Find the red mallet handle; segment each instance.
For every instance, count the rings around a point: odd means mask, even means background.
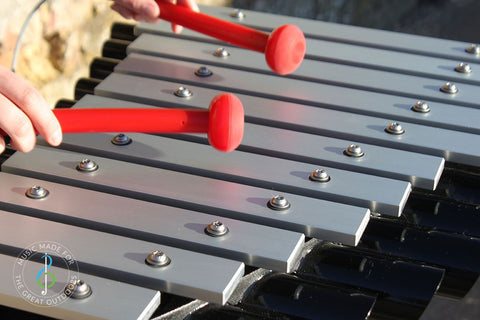
[[[247,27],[226,21],[194,11],[186,7],[171,4],[164,1],[157,0],[160,10],[160,18],[167,21],[171,22],[235,45],[252,50],[264,53],[268,65],[275,72],[282,75],[290,73],[296,70],[303,60],[306,48],[306,42],[303,32],[297,27],[293,25],[284,25],[274,30],[270,35]]]
[[[156,133],[207,133],[210,144],[215,148],[221,151],[228,152],[237,148],[243,138],[244,124],[244,113],[243,106],[239,99],[232,94],[222,94],[215,97],[211,102],[208,110],[150,109],[129,109],[125,108],[111,109],[57,109],[53,110],[61,126],[63,133],[108,132],[133,132]]]

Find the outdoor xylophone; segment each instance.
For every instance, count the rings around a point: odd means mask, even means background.
[[[219,7],[201,7],[202,13],[248,27],[242,30],[270,40],[285,22],[300,27],[306,37],[306,54],[295,57],[297,65],[286,71],[272,65],[268,49],[264,60],[260,53],[229,45],[225,41],[252,49],[235,41],[219,40],[185,29],[179,36],[171,33],[169,23],[112,26],[112,39],[104,43],[103,56],[92,61],[90,78],[78,81],[74,101],[59,101],[56,112],[61,122],[74,127],[80,114],[87,114],[77,132],[99,125],[98,132],[65,134],[63,145],[54,149],[39,137],[39,146],[27,154],[7,150],[2,159],[0,178],[0,264],[5,274],[0,289],[2,312],[13,312],[12,308],[56,318],[165,319],[377,319],[438,318],[438,313],[463,312],[466,317],[478,309],[480,260],[480,125],[480,47],[464,43]],[[150,114],[134,119],[139,114],[158,111],[161,116],[186,112],[200,114],[201,130],[177,130],[188,121],[181,117],[172,134],[158,129],[142,130],[143,123],[159,124]],[[213,123],[224,123],[209,118],[219,99],[240,121],[212,133]],[[221,137],[220,152],[211,147],[212,137]],[[231,127],[237,133],[233,140],[223,141]]]

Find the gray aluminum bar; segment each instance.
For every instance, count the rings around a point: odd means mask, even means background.
[[[333,94],[324,95],[321,100],[317,101],[316,105],[325,108],[386,118],[443,128],[480,134],[480,128],[477,123],[480,116],[480,110],[473,108],[465,107],[430,101],[426,101],[431,109],[430,113],[420,113],[412,111],[411,107],[418,101],[414,99],[378,93],[347,89],[341,89]],[[248,116],[260,115],[264,109],[267,113],[270,106],[289,108],[295,108],[295,113],[309,107],[278,100],[273,101],[240,94],[236,93],[244,104]],[[123,83],[127,81],[140,81],[131,76],[116,74],[116,73],[105,79],[106,83],[113,82],[121,88],[116,90],[118,94],[128,96]],[[152,103],[160,96],[170,95],[172,93],[157,89],[145,94],[145,90],[141,87],[134,86],[136,90],[142,92],[143,100]],[[159,80],[156,82],[145,78],[144,82],[159,86],[156,88],[170,87],[172,83]],[[197,86],[192,85],[188,87],[194,92],[208,90],[219,95],[222,91],[207,89],[201,89]],[[98,93],[105,85],[101,84],[97,88]],[[132,87],[130,83],[127,87],[130,92]],[[211,69],[216,72],[216,68]],[[172,91],[176,89],[172,87]]]
[[[327,183],[316,183],[309,180],[309,174],[317,168],[313,165],[250,153],[235,151],[230,153],[212,152],[210,146],[158,136],[128,133],[134,143],[124,146],[117,146],[111,143],[112,134],[65,134],[61,148],[118,159],[123,159],[127,161],[228,180],[303,195],[369,208],[373,212],[398,216],[402,211],[411,187],[408,182],[379,177],[326,167],[322,167],[333,178]],[[132,108],[149,106],[133,103],[129,103],[99,96],[86,95],[74,105],[74,108],[91,108],[97,106],[108,107],[127,106]],[[362,188],[351,187],[359,185],[365,186]],[[40,143],[45,144],[44,140],[40,138]],[[195,98],[203,98],[196,94]]]
[[[451,60],[443,58],[429,57],[408,53],[341,43],[312,39],[307,40],[307,54],[308,58],[337,63],[357,66],[372,69],[382,70],[438,79],[445,81],[452,81],[460,83],[480,84],[480,59],[475,62],[470,62],[469,64],[473,71],[470,73],[462,73],[455,70],[458,65],[464,61],[460,59]]]
[[[320,114],[326,109],[334,109],[351,113],[355,113],[442,128],[480,134],[480,128],[478,124],[480,113],[477,109],[438,103],[429,101],[427,102],[431,110],[429,113],[420,113],[412,111],[411,107],[417,102],[413,99],[376,93],[366,93],[362,91],[348,91],[336,96],[326,95],[319,103],[319,107],[308,106],[279,100],[268,99],[236,93],[244,105],[247,121],[253,121],[267,124],[276,121],[275,125],[278,126],[287,119],[294,124],[295,120],[289,117],[291,110],[295,110],[295,114],[309,114],[316,113]],[[183,84],[116,73],[113,73],[95,88],[96,95],[112,95],[128,100],[166,107],[176,106],[197,107],[208,107],[212,97],[225,92],[192,85],[187,86],[195,95],[187,99],[181,99],[173,95],[174,91]],[[297,125],[294,130],[307,130]],[[142,82],[142,86],[131,83]],[[281,116],[281,123],[275,120]]]
[[[385,128],[394,121],[391,117],[385,119],[370,116],[358,115],[353,116],[349,113],[331,110],[324,110],[313,107],[289,104],[281,110],[282,104],[271,100],[259,98],[242,99],[242,103],[246,105],[247,111],[247,118],[251,116],[261,120],[257,122],[268,124],[273,122],[282,123],[282,127],[336,138],[351,139],[362,143],[366,143],[442,157],[448,161],[472,165],[480,163],[480,149],[471,147],[474,145],[480,145],[480,135],[430,127],[408,123],[401,123],[406,130],[405,134],[395,135],[385,132]],[[98,86],[95,93],[120,98],[130,94],[129,100],[147,103],[159,96],[157,92],[160,86],[158,82],[140,78],[136,79],[138,84],[133,89],[131,84],[132,78],[124,78],[112,83],[112,79],[118,76],[114,73]],[[194,99],[198,95],[209,94],[201,90],[196,90]],[[156,100],[154,105],[162,105],[162,100]],[[477,112],[478,119],[480,119],[480,108]],[[119,92],[118,96],[111,94],[113,92]],[[294,118],[290,115],[295,112]],[[172,98],[172,93],[167,97]]]
[[[0,254],[0,270],[5,271],[4,280],[0,284],[0,298],[2,305],[44,316],[60,319],[89,319],[93,320],[104,319],[149,319],[160,304],[160,292],[153,290],[86,274],[79,273],[82,280],[92,287],[92,296],[80,300],[74,299],[67,299],[53,306],[47,306],[46,302],[40,306],[28,301],[21,295],[23,288],[19,288],[21,293],[17,289],[13,279],[9,278],[10,272],[5,272],[12,270],[17,261],[16,257]],[[44,267],[40,262],[28,261],[38,267],[24,268],[23,281],[30,279],[34,284],[37,271]],[[56,276],[56,279],[68,279],[68,271],[53,265],[47,270]],[[63,292],[64,286],[58,284],[48,289],[59,295]]]
[[[1,165],[3,171],[31,176],[36,178],[88,188],[189,209],[271,226],[304,233],[309,236],[352,245],[357,244],[369,219],[370,210],[362,208],[286,193],[280,193],[292,204],[288,210],[278,211],[270,209],[267,204],[270,199],[278,193],[274,191],[172,171],[97,157],[38,146],[28,154],[16,153]],[[77,163],[86,157],[97,162],[100,169],[92,173],[79,172],[76,168]]]
[[[11,210],[26,212],[31,215],[35,212],[38,217],[49,219],[78,226],[92,227],[99,230],[147,241],[155,242],[229,259],[243,261],[245,264],[290,273],[298,257],[304,241],[303,234],[191,211],[92,191],[5,173],[0,173],[1,184],[0,189],[0,207],[14,208]],[[14,189],[29,188],[34,185],[40,185],[49,191],[49,196],[41,201],[36,201],[11,190]],[[214,237],[207,235],[203,230],[213,221],[222,221],[231,231],[223,237]],[[257,245],[263,243],[262,247]]]
[[[300,27],[308,37],[324,39],[357,44],[403,52],[409,52],[431,56],[475,62],[480,61],[480,56],[475,56],[464,51],[470,44],[470,43],[401,33],[370,28],[352,26],[301,18],[292,17],[246,10],[242,10],[246,15],[244,19],[236,19],[229,16],[233,8],[224,7],[202,6],[201,11],[225,20],[229,20],[233,22],[269,31],[283,24],[294,24]],[[155,25],[149,25],[149,29],[155,29]]]
[[[222,304],[226,302],[240,280],[244,271],[244,263],[206,255],[148,242],[128,238],[25,216],[18,214],[1,211],[0,218],[0,252],[10,251],[14,250],[16,255],[33,243],[38,241],[52,239],[69,249],[75,257],[79,267],[79,272],[93,274],[97,276],[107,277],[111,279],[178,295]],[[156,250],[161,250],[171,258],[171,262],[168,266],[161,268],[154,268],[147,265],[145,259],[148,254]]]
[[[115,134],[75,134],[65,135],[61,148],[79,152],[84,152],[110,158],[185,172],[240,183],[332,201],[370,208],[371,211],[387,215],[400,216],[411,189],[410,183],[396,180],[330,168],[322,167],[330,176],[330,181],[323,183],[313,182],[308,177],[317,167],[309,164],[237,151],[226,153],[212,152],[211,147],[206,145],[164,137],[141,134],[129,133],[128,137],[134,142],[126,146],[118,146],[110,143]],[[364,187],[358,189],[359,184]]]
[[[307,45],[315,41],[327,41],[329,42],[349,44],[361,47],[420,55],[428,57],[437,57],[443,59],[450,59],[458,62],[462,61],[472,63],[480,63],[480,57],[465,51],[471,44],[466,42],[414,35],[403,33],[333,23],[321,21],[313,21],[306,19],[301,19],[303,23],[297,24],[302,30],[306,37]],[[185,28],[180,34],[174,34],[171,30],[170,24],[163,21],[155,24],[140,23],[135,26],[134,31],[137,36],[143,34],[155,34],[178,38],[194,40],[198,40],[215,44],[230,45],[219,40]],[[275,27],[288,23],[282,19],[286,16],[276,15],[269,15],[268,22],[248,20],[249,24],[229,17],[233,22],[246,25],[261,30],[268,32],[272,31]],[[323,30],[330,30],[330,34],[324,33],[320,36],[314,34],[316,30]],[[270,25],[271,17],[275,19],[279,18],[283,20]],[[249,11],[244,12],[253,12],[253,15],[264,15],[265,13]],[[391,35],[403,45],[391,41]],[[311,58],[308,45],[306,58]],[[311,22],[311,26],[305,26],[304,21]],[[254,26],[253,24],[260,24],[265,25],[262,27]],[[299,18],[286,17],[287,21],[290,19],[297,19]],[[385,37],[389,38],[387,42],[382,41]],[[306,33],[306,28],[313,32]],[[223,20],[227,15],[222,15]],[[252,18],[252,13],[248,15]]]
[[[365,144],[358,144],[366,154],[360,158],[347,157],[344,153],[345,148],[351,144],[357,142],[350,140],[343,140],[319,136],[287,130],[267,127],[251,124],[246,124],[245,129],[248,134],[244,135],[241,149],[294,160],[335,167],[340,169],[349,170],[402,180],[409,181],[412,185],[420,188],[435,189],[444,167],[444,159],[437,157]],[[413,163],[417,168],[412,168]]]
[[[298,70],[288,76],[292,78],[309,79],[321,82],[332,81],[331,75],[343,76],[359,69],[350,68],[337,64],[343,64],[365,68],[438,79],[444,81],[448,80],[460,83],[480,84],[480,64],[470,63],[473,73],[461,73],[454,70],[461,61],[456,61],[372,48],[313,39],[308,39],[306,58]],[[144,33],[138,36],[127,48],[127,53],[137,53],[172,58],[201,63],[206,63],[239,69],[252,70],[265,73],[271,73],[263,58],[257,52],[233,47],[227,49],[231,54],[228,58],[217,57],[212,54],[219,46],[209,43]],[[383,81],[385,74],[389,77],[390,73],[379,75]],[[398,86],[398,81],[391,81],[394,86]],[[320,63],[313,60],[325,61],[330,63]],[[372,80],[365,75],[365,80]],[[325,73],[330,69],[330,74]],[[342,80],[347,80],[344,76]]]
[[[262,128],[263,132],[258,136],[252,130],[260,130],[260,126],[247,123],[244,138],[242,145],[249,148],[249,151],[259,150],[258,145],[262,144],[261,153],[277,156],[281,151],[283,159],[288,154],[287,159],[312,163],[316,165],[322,165],[409,181],[413,186],[425,188],[435,188],[443,168],[443,159],[419,154],[374,146],[369,146],[370,152],[369,160],[361,159],[349,159],[343,155],[343,149],[354,141],[343,140],[296,132],[271,128]],[[201,107],[205,108],[215,95],[212,91],[203,98],[200,98],[204,92],[197,89],[190,99],[183,99],[175,97],[172,93],[178,86],[178,84],[161,83],[153,80],[147,81],[137,78],[125,78],[112,74],[96,87],[95,93],[100,95],[164,106]],[[240,96],[246,109],[247,121],[250,116],[254,117],[257,112],[264,113],[267,107],[253,100],[248,100],[248,96]],[[265,103],[270,103],[272,107],[282,108],[280,113],[271,108],[270,115],[285,113],[284,118],[290,117],[293,110],[297,110],[294,106],[264,99]],[[126,105],[123,101],[117,105]],[[279,144],[273,148],[274,142]],[[299,126],[292,128],[298,130]],[[299,114],[302,106],[299,106]],[[423,164],[421,169],[419,163]],[[335,155],[330,152],[334,151]]]
[[[348,78],[343,74],[336,74],[336,70],[328,69],[323,70],[313,66],[309,72],[318,72],[331,77],[332,84],[315,83],[308,81],[275,76],[219,67],[214,67],[207,65],[214,73],[211,77],[197,77],[194,72],[198,68],[198,64],[159,57],[131,53],[115,67],[115,72],[124,73],[158,79],[176,81],[218,89],[294,102],[316,105],[320,105],[324,96],[335,96],[361,90],[366,94],[370,93],[364,89],[372,91],[369,85],[363,85],[370,81],[376,85],[383,86],[382,82],[398,81],[398,87],[384,93],[393,93],[417,99],[426,99],[439,102],[448,103],[476,108],[480,108],[479,98],[480,94],[477,86],[466,84],[458,85],[459,92],[452,95],[441,92],[440,88],[444,85],[445,81],[390,73],[382,75],[377,75],[375,70],[362,69],[348,66],[344,68],[355,68],[359,70],[351,70]],[[350,82],[355,84],[356,88],[344,88],[334,84]]]

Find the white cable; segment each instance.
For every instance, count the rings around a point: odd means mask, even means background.
[[[12,62],[11,67],[12,72],[15,72],[16,66],[16,62],[21,41],[21,39],[31,19],[39,8],[48,0],[40,0],[27,17],[24,22],[21,29],[16,42],[14,50]]]

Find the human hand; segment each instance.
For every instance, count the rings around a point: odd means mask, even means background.
[[[43,136],[49,144],[56,146],[60,144],[62,139],[61,127],[52,111],[39,92],[32,87],[24,79],[2,66],[0,66],[0,130],[3,130],[11,139],[11,146],[17,150],[24,152],[28,152],[32,150],[36,141],[36,135],[35,130]],[[4,137],[0,135],[0,154],[5,150],[6,143]]]
[[[139,21],[151,23],[155,23],[159,21],[160,10],[155,0],[115,0],[111,7],[112,9],[116,11],[126,19],[133,19]],[[185,6],[195,11],[199,11],[198,5],[197,5],[195,0],[162,0],[164,1],[179,5]],[[172,24],[172,29],[174,33],[181,33],[182,27],[178,25]]]

